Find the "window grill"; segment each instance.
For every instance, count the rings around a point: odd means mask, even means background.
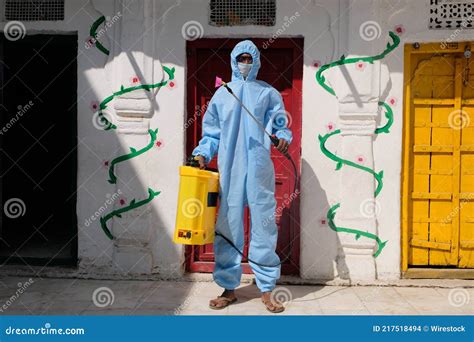
[[[209,24],[215,26],[241,26],[248,25],[271,26],[275,26],[276,8],[276,0],[210,0],[210,9]]]
[[[473,22],[474,18],[474,2],[458,0],[430,0],[430,14],[429,29],[470,29],[474,28]]]
[[[8,21],[12,20],[23,21],[51,21],[64,20],[64,0],[5,0],[5,20]]]

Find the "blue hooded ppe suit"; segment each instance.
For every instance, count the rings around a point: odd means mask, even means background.
[[[191,154],[203,156],[207,164],[218,152],[218,168],[220,175],[220,206],[215,230],[227,237],[242,251],[244,247],[244,206],[249,205],[251,220],[251,232],[249,250],[249,258],[261,264],[270,265],[278,264],[280,260],[275,251],[277,240],[277,227],[275,221],[276,200],[274,196],[275,186],[274,166],[270,156],[271,140],[245,111],[238,102],[224,87],[220,87],[210,101],[202,123],[202,138]],[[256,79],[260,64],[260,54],[253,42],[246,40],[236,44],[231,54],[232,80],[228,85],[243,103],[271,133],[291,143],[292,133],[287,127],[287,119],[282,98],[278,91],[268,84]],[[231,290],[239,286],[242,274],[241,263],[241,256],[226,240],[216,235],[214,244],[215,264],[213,275],[215,282],[223,288]],[[280,266],[270,267],[263,267],[250,262],[259,289],[263,292],[272,291],[280,274]],[[238,69],[236,57],[243,53],[249,53],[253,58],[252,68],[245,80]]]

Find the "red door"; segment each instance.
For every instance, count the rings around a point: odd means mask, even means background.
[[[201,123],[207,104],[215,92],[214,84],[216,75],[226,80],[231,80],[230,54],[232,49],[241,39],[200,39],[187,42],[187,146],[186,151],[188,157],[201,138]],[[261,54],[261,67],[257,78],[270,84],[280,92],[283,98],[285,108],[289,114],[289,125],[293,135],[293,141],[290,148],[290,153],[300,174],[301,118],[301,109],[303,54],[303,38],[276,39],[271,45],[266,39],[251,39],[259,47]],[[291,257],[282,266],[282,274],[299,274],[299,195],[293,200],[294,175],[291,164],[277,151],[272,146],[272,157],[275,167],[277,210],[275,215],[279,231],[278,236],[277,252],[282,259],[291,252]],[[203,246],[188,246],[186,250],[186,262],[187,270],[193,272],[212,272],[214,265],[213,248],[211,244]],[[249,232],[249,212],[248,207],[245,212],[244,228],[245,232],[245,242],[244,255],[248,254]],[[243,273],[253,273],[245,258],[243,262]],[[209,167],[217,167],[216,158],[214,158]],[[271,46],[264,49],[264,44]]]

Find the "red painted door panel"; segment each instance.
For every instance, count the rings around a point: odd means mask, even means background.
[[[230,51],[241,39],[200,39],[187,43],[187,140],[186,151],[188,157],[201,138],[201,123],[207,104],[215,92],[214,84],[216,75],[230,81],[231,76],[230,59]],[[261,48],[267,40],[261,39],[251,39],[259,47],[261,54],[261,67],[257,78],[270,84],[278,90],[282,96],[289,119],[289,126],[293,133],[293,141],[289,151],[297,166],[298,174],[300,170],[301,122],[301,99],[302,91],[301,87],[303,60],[303,38],[290,38],[286,39],[278,39],[266,49]],[[299,196],[292,195],[294,184],[294,178],[292,166],[281,154],[272,147],[272,158],[275,167],[277,210],[275,215],[279,232],[278,237],[277,251],[282,259],[291,252],[291,258],[282,265],[282,274],[299,274]],[[188,246],[186,250],[186,266],[188,271],[195,272],[212,272],[214,259],[212,244],[203,246]],[[246,208],[244,221],[245,241],[244,255],[248,252],[250,218],[248,208]],[[243,264],[244,273],[252,272],[244,257]],[[217,158],[214,158],[209,167],[217,167]]]

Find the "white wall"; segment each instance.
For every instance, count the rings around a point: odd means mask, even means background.
[[[441,41],[448,37],[449,31],[428,31],[429,1],[329,1],[277,1],[277,22],[275,27],[214,27],[208,25],[208,0],[176,1],[158,1],[155,30],[159,48],[158,55],[163,65],[176,68],[176,89],[161,89],[156,98],[159,107],[150,121],[150,128],[159,128],[158,137],[163,143],[163,147],[140,157],[145,161],[147,171],[138,175],[141,181],[161,193],[149,206],[150,222],[153,232],[152,250],[154,267],[150,272],[168,276],[180,274],[184,258],[182,246],[172,244],[178,185],[178,166],[182,164],[185,158],[186,72],[185,40],[182,35],[182,28],[188,21],[198,21],[203,27],[203,37],[267,37],[283,26],[287,18],[299,12],[298,19],[286,27],[281,37],[304,36],[304,49],[301,178],[301,277],[311,279],[334,279],[344,266],[338,263],[339,239],[325,221],[328,208],[339,201],[340,191],[345,182],[335,170],[335,164],[321,153],[317,136],[326,133],[328,123],[338,124],[338,105],[336,99],[319,86],[315,79],[316,68],[312,65],[317,61],[324,64],[338,59],[341,54],[373,55],[382,51],[388,41],[388,31],[401,24],[404,30],[400,46],[384,60],[390,69],[391,88],[387,95],[397,100],[393,107],[395,120],[390,134],[377,136],[374,142],[375,171],[384,170],[384,188],[377,199],[381,209],[378,219],[378,232],[381,238],[389,241],[381,255],[376,259],[378,276],[383,279],[398,278],[400,270],[400,185],[403,112],[403,44],[409,42]],[[100,101],[112,93],[103,68],[108,58],[95,49],[86,49],[84,45],[91,23],[102,14],[114,16],[113,0],[89,1],[66,1],[66,20],[62,22],[25,22],[28,33],[44,31],[53,32],[79,32],[78,79],[78,120],[79,144],[78,195],[79,255],[81,268],[85,273],[111,272],[113,246],[100,229],[98,222],[86,227],[84,223],[107,199],[106,194],[112,194],[119,189],[107,183],[107,168],[101,165],[103,160],[110,160],[128,148],[116,132],[104,132],[95,128],[92,123],[91,101]],[[364,41],[359,34],[360,25],[369,20],[376,21],[380,28],[380,38],[370,42]],[[466,30],[458,36],[459,40],[473,39],[473,31]],[[338,137],[327,145],[333,151],[338,151]],[[101,39],[106,47],[111,42],[106,36]],[[127,189],[121,189],[127,201]]]
[[[391,87],[386,95],[387,99],[393,98],[397,101],[392,107],[394,114],[394,123],[389,134],[379,134],[374,141],[374,158],[376,171],[384,170],[384,186],[377,200],[380,211],[377,216],[378,230],[381,239],[389,241],[382,253],[376,259],[378,276],[382,279],[390,279],[399,278],[400,274],[401,252],[401,244],[400,240],[401,230],[400,198],[401,194],[401,166],[403,115],[403,103],[404,79],[403,75],[404,51],[404,45],[416,42],[437,42],[446,41],[452,34],[453,30],[429,30],[430,1],[397,1],[370,1],[359,0],[351,2],[349,50],[353,53],[362,55],[379,53],[383,50],[388,39],[388,32],[402,27],[400,46],[383,60],[387,65],[390,71]],[[379,38],[369,42],[360,39],[359,28],[365,21],[375,21],[381,28]],[[474,40],[474,30],[464,29],[454,37],[454,41]],[[382,114],[381,123],[385,122]]]

